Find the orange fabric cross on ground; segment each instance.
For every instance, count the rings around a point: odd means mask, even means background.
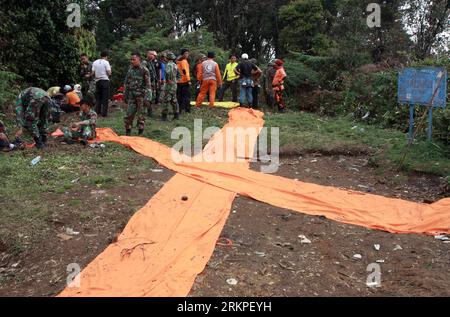
[[[68,288],[59,295],[63,297],[82,296],[176,297],[188,295],[197,275],[203,271],[213,252],[217,241],[229,215],[232,203],[237,193],[276,206],[312,215],[324,216],[337,221],[395,233],[423,233],[427,234],[450,233],[450,198],[431,205],[422,204],[295,181],[251,171],[248,163],[174,163],[171,156],[171,149],[148,139],[132,137],[119,137],[110,129],[98,129],[98,141],[108,141],[120,143],[147,157],[152,157],[162,165],[179,173],[133,217],[116,243],[110,246],[81,273],[81,288]],[[211,158],[218,145],[228,147],[234,146],[234,142],[224,142],[226,128],[235,127],[263,129],[263,112],[239,108],[229,112],[229,124],[212,138],[202,154]],[[248,138],[247,149],[252,149],[256,140]],[[252,157],[253,153],[248,150],[246,157]],[[226,148],[236,154],[236,148]],[[182,197],[189,197],[186,202]]]

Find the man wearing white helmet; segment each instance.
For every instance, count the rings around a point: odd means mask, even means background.
[[[244,106],[251,107],[253,103],[253,87],[254,83],[252,78],[253,72],[257,72],[258,68],[252,63],[248,60],[249,58],[248,54],[242,54],[242,60],[235,69],[235,73],[239,76],[240,81],[239,82],[241,87],[240,92],[240,107]]]

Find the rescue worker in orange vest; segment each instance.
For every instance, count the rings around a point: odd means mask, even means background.
[[[209,102],[210,107],[214,107],[215,98],[217,89],[222,86],[222,78],[219,66],[214,60],[215,58],[215,52],[208,52],[208,59],[202,63],[202,69],[198,77],[202,84],[199,95],[196,102],[196,106],[200,108],[209,90],[210,104]]]
[[[182,49],[181,55],[177,61],[177,65],[181,74],[181,80],[177,82],[177,100],[180,107],[180,112],[185,111],[190,114],[191,107],[190,103],[191,93],[190,91],[191,87],[190,66],[188,61],[190,53],[189,49]]]
[[[275,62],[275,67],[276,71],[272,86],[273,86],[274,94],[275,98],[275,102],[278,107],[278,111],[282,113],[286,111],[286,106],[283,99],[283,93],[285,89],[284,84],[284,82],[287,77],[287,75],[284,68],[284,61],[277,59]]]
[[[199,81],[199,76],[202,71],[202,63],[207,60],[207,56],[203,54],[201,54],[194,68],[194,76],[196,80],[195,95],[195,100],[197,99],[200,92],[201,84],[202,84],[200,80]]]

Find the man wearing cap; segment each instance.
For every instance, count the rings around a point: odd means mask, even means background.
[[[276,60],[275,61],[275,66],[276,72],[272,83],[274,92],[275,100],[276,104],[278,107],[279,112],[285,112],[286,108],[283,98],[283,93],[285,89],[284,84],[285,78],[286,80],[287,75],[284,69],[284,61],[278,59]]]
[[[274,94],[273,85],[272,87],[274,77],[275,77],[276,72],[275,65],[275,60],[270,60],[269,63],[264,75],[264,92],[266,97],[266,101],[268,105],[271,109],[274,109],[275,105]]]
[[[179,107],[177,99],[177,82],[180,81],[181,77],[178,66],[173,62],[176,58],[175,54],[171,52],[166,54],[165,59],[169,62],[165,65],[165,69],[164,78],[165,78],[161,96],[162,102],[162,120],[167,121],[169,112],[169,108],[171,105],[173,112],[175,120],[179,119]]]
[[[232,55],[231,54],[229,63],[226,66],[225,71],[223,77],[223,81],[224,83],[222,87],[219,92],[219,101],[222,102],[224,98],[225,93],[231,86],[232,94],[232,101],[237,103],[238,99],[238,81],[239,77],[234,71],[238,65],[237,61],[237,57],[236,55]]]
[[[198,96],[200,93],[201,84],[202,84],[200,80],[199,81],[199,76],[202,71],[202,63],[207,60],[207,56],[203,54],[201,54],[198,59],[196,64],[194,68],[194,75],[196,80],[195,95],[195,100],[197,100]]]
[[[40,149],[44,148],[47,142],[48,124],[51,104],[49,95],[42,89],[34,87],[30,87],[22,92],[16,101],[15,108],[16,119],[19,126],[19,130],[16,134],[17,139],[22,136],[24,129],[30,134],[35,142],[37,148]]]
[[[87,54],[83,53],[81,56],[81,63],[79,71],[80,78],[82,83],[82,95],[85,97],[89,96],[93,101],[94,99],[95,87],[95,83],[93,79],[93,72],[92,70],[93,66],[92,61],[91,63]]]
[[[156,94],[158,89],[159,79],[159,64],[156,58],[157,56],[156,51],[151,50],[147,52],[147,59],[142,62],[142,66],[146,67],[149,70],[152,89],[151,88],[151,98],[146,98],[145,103],[145,107],[148,112],[148,116],[152,117],[153,113],[152,104],[156,103]]]
[[[202,68],[200,74],[198,74],[198,78],[202,83],[199,95],[196,102],[196,106],[200,107],[203,102],[205,98],[207,93],[209,92],[210,104],[209,102],[210,107],[214,107],[214,105],[217,88],[222,86],[222,78],[219,66],[214,60],[215,58],[215,52],[208,52],[208,59],[202,63]]]
[[[242,60],[235,69],[235,74],[239,75],[241,88],[240,91],[240,103],[241,107],[245,106],[252,107],[253,103],[253,87],[254,83],[252,78],[254,74],[253,72],[257,72],[259,69],[254,64],[250,62],[248,54],[242,54]]]
[[[190,101],[191,95],[190,91],[191,85],[190,70],[190,66],[188,61],[189,57],[189,49],[182,49],[180,58],[177,60],[177,65],[181,74],[181,79],[177,83],[177,97],[178,103],[180,107],[180,111],[185,111],[189,113],[191,108]]]
[[[257,67],[257,71],[252,71],[252,77],[253,83],[252,94],[253,100],[252,104],[252,108],[257,109],[259,108],[259,97],[261,86],[261,80],[262,72],[260,68],[259,68],[257,64],[257,59],[253,58],[249,61]]]
[[[151,83],[149,70],[141,64],[141,56],[137,53],[133,53],[131,57],[131,65],[124,81],[124,94],[125,102],[128,106],[126,116],[124,120],[127,137],[131,135],[134,119],[137,117],[138,132],[139,136],[143,135],[145,127],[145,114],[144,101],[148,96],[150,90],[151,92]]]

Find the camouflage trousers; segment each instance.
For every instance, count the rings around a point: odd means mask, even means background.
[[[26,122],[26,125],[23,127],[27,133],[28,132],[33,138],[34,139],[38,139],[44,136],[47,136],[48,132],[48,123],[47,119],[43,120],[39,120],[31,122]]]
[[[146,96],[144,102],[144,107],[146,111],[147,109],[148,114],[152,114],[153,112],[153,105],[157,104],[156,103],[156,92],[153,90],[151,90],[146,92]]]
[[[124,120],[126,130],[131,130],[133,126],[133,122],[137,116],[137,125],[139,130],[143,130],[145,127],[145,110],[144,101],[145,97],[141,95],[142,96],[135,96],[129,97],[128,101],[128,107],[126,116]]]
[[[64,139],[67,140],[76,140],[80,139],[87,140],[91,140],[95,138],[95,133],[92,129],[91,127],[87,126],[88,127],[83,127],[80,129],[76,131],[71,130],[70,128],[66,127],[63,128],[62,131],[64,134]]]
[[[175,85],[166,85],[162,91],[161,99],[162,99],[161,103],[162,107],[162,113],[166,115],[169,113],[169,108],[171,105],[173,113],[174,114],[179,114],[179,105],[177,99],[177,86]]]

